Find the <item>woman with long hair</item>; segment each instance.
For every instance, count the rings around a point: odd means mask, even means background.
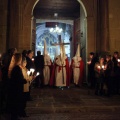
[[[11,114],[11,120],[18,120],[18,116],[20,115],[23,110],[23,104],[24,100],[23,93],[23,86],[26,82],[26,80],[24,79],[21,67],[22,58],[22,54],[21,53],[18,53],[14,54],[14,63],[13,67],[14,66],[12,70],[11,71],[9,83],[9,87],[8,102],[8,109]]]

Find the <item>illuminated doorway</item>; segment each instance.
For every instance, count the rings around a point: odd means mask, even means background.
[[[49,22],[44,20],[44,22],[40,22],[36,23],[36,43],[35,52],[40,51],[43,53],[44,49],[44,40],[46,40],[47,48],[47,50],[52,60],[58,55],[60,54],[60,51],[59,46],[53,46],[53,44],[61,42],[60,41],[61,38],[62,43],[63,42],[66,43],[70,43],[71,37],[73,33],[72,34],[73,30],[73,25],[71,21],[71,24],[64,23],[52,21],[53,22],[49,21]],[[66,45],[65,46],[65,50],[66,54],[70,60],[71,55],[70,57],[70,44]],[[57,25],[61,30],[62,28],[62,31],[61,32],[57,31],[50,31],[52,27],[53,29],[55,25],[56,23]],[[60,39],[59,38],[60,36]]]

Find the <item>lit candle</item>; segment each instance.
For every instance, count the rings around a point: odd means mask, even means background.
[[[32,58],[32,61],[34,61],[34,58]]]
[[[118,59],[118,62],[120,62],[120,59]]]
[[[97,68],[100,69],[100,66],[98,64]]]
[[[37,76],[41,73],[37,72],[36,76]]]
[[[28,77],[30,75],[30,71],[27,71]]]
[[[102,65],[102,69],[106,68],[104,67],[106,66]]]
[[[32,71],[32,75],[34,73],[35,69],[31,68],[30,71],[31,73]]]

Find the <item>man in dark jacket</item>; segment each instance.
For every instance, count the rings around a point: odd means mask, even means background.
[[[97,61],[96,57],[95,56],[94,52],[90,52],[89,55],[88,69],[88,83],[89,83],[91,88],[95,88],[95,73],[94,68],[95,64]]]
[[[40,87],[40,84],[42,87],[43,83],[43,75],[44,61],[44,57],[45,56],[41,55],[41,51],[37,51],[37,55],[34,60],[34,61],[36,72],[39,72],[40,74],[36,79],[36,87]]]
[[[33,70],[35,67],[33,60],[32,62],[33,55],[33,51],[32,50],[28,50],[26,58],[27,63],[26,67],[29,71],[32,67]],[[28,95],[27,93],[27,97],[28,101],[32,101],[32,98],[30,94],[31,90],[31,86],[30,84]]]
[[[113,83],[114,87],[113,90],[114,88],[113,92],[114,90],[114,94],[120,94],[120,90],[119,92],[120,88],[120,65],[118,61],[119,59],[119,53],[116,51],[115,50],[113,57],[112,62],[113,60],[114,66],[114,79]]]

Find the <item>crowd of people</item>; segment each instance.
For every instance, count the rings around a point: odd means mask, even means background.
[[[90,61],[86,62],[88,63],[88,83],[91,88],[95,88],[95,94],[97,95],[101,95],[110,96],[116,94],[120,94],[120,63],[119,54],[116,50],[116,52],[114,52],[113,56],[109,55],[109,54],[96,57],[94,53],[92,51],[89,55]]]
[[[62,88],[65,87],[69,87],[71,83],[75,83],[73,84],[78,87],[82,86],[82,83],[84,79],[84,62],[80,56],[80,46],[79,44],[75,55],[72,59],[70,63],[65,53],[65,50],[64,45],[60,45],[60,54],[54,57],[56,58],[52,61],[49,55],[47,50],[46,41],[44,41],[44,51],[43,55],[41,55],[41,51],[37,51],[37,56],[34,57],[34,52],[31,50],[23,50],[22,53],[18,53],[16,48],[9,49],[1,58],[0,70],[1,88],[1,109],[5,109],[11,116],[11,120],[17,120],[19,116],[20,117],[28,117],[25,112],[26,104],[29,101],[33,100],[30,94],[31,92],[31,86],[34,82],[34,87],[38,87],[50,86],[54,86]],[[111,55],[99,56],[99,57],[94,55],[96,54],[92,52],[90,52],[89,57],[89,61],[87,62],[88,66],[88,77],[87,82],[89,87],[95,89],[95,94],[98,95],[104,95],[109,96],[115,94],[119,94],[120,86],[120,61],[118,52],[114,52],[113,58]]]

